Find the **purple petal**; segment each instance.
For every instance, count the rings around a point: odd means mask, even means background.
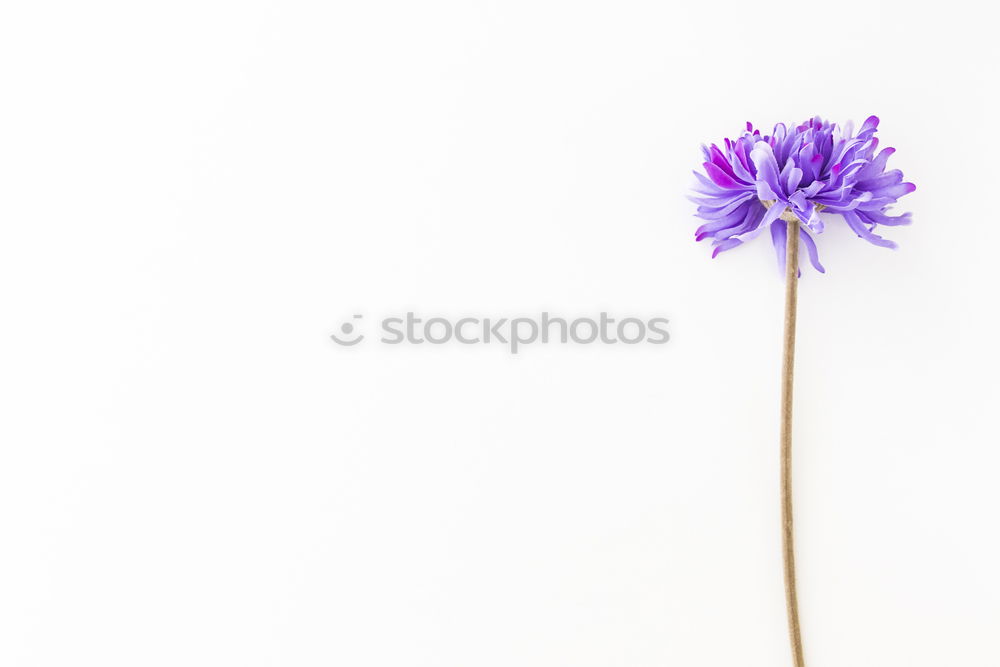
[[[708,175],[715,184],[726,189],[742,189],[745,185],[738,182],[714,164],[706,161],[703,165]]]
[[[745,205],[747,207],[738,209],[723,217],[712,220],[701,226],[696,231],[696,241],[700,241],[709,236],[713,236],[721,232],[738,226],[745,220],[749,206]],[[731,233],[725,235],[731,235]]]
[[[892,249],[896,249],[898,245],[892,241],[881,237],[871,232],[860,218],[856,212],[852,210],[850,211],[844,211],[842,215],[849,226],[857,235],[875,245]]]
[[[878,224],[886,226],[902,226],[912,224],[912,214],[908,212],[897,216],[891,216],[882,211],[858,211],[859,217],[873,224]]]
[[[873,133],[877,128],[880,121],[877,116],[872,115],[866,119],[859,130],[858,135],[859,136],[865,135],[867,133]]]
[[[742,241],[737,238],[733,237],[719,242],[713,251],[712,256],[713,259],[719,255],[720,253],[742,244]]]
[[[803,176],[803,171],[797,167],[793,167],[787,170],[788,174],[784,176],[785,193],[794,193],[798,188]],[[790,160],[787,164],[793,164]]]
[[[800,227],[799,234],[801,240],[805,246],[811,263],[816,270],[821,273],[825,273],[825,269],[819,261],[818,250],[814,240],[805,230],[806,229]]]
[[[692,188],[695,192],[710,196],[732,196],[732,191],[720,187],[713,182],[703,174],[697,171],[692,171],[699,182],[699,186]]]
[[[787,232],[787,223],[780,220],[770,225],[772,240],[777,257],[780,273],[784,276],[786,269],[786,254]]]
[[[777,164],[772,150],[766,142],[757,142],[751,153],[751,160],[756,167],[757,177],[756,182],[758,197],[763,200],[777,200],[782,192],[779,180],[779,174]]]
[[[901,183],[903,178],[903,173],[899,170],[893,170],[865,180],[859,179],[855,186],[860,189],[873,191],[877,190]]]
[[[753,198],[753,194],[749,194],[739,197],[722,207],[714,207],[698,206],[698,216],[707,220],[712,220],[721,218],[737,209]]]
[[[913,183],[901,183],[883,188],[872,189],[871,192],[874,197],[896,199],[912,192],[917,188]]]
[[[722,171],[735,180],[739,181],[738,177],[734,171],[730,163],[718,147],[713,144],[710,149],[711,163],[718,167]]]
[[[786,207],[780,202],[768,208],[761,221],[761,226],[768,226],[778,220]]]
[[[895,152],[895,148],[887,147],[880,152],[867,166],[858,173],[859,180],[864,179],[871,178],[880,174],[884,171],[888,158]]]

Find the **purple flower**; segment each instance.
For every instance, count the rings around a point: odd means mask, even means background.
[[[850,124],[843,128],[816,117],[789,130],[783,123],[776,125],[771,136],[763,135],[749,123],[745,132],[735,140],[726,139],[722,149],[715,145],[704,147],[706,176],[695,171],[699,184],[694,190],[700,195],[691,199],[698,204],[697,215],[708,222],[696,230],[696,241],[712,238],[713,257],[769,229],[780,266],[784,269],[787,222],[800,221],[799,234],[813,266],[823,273],[813,235],[822,233],[824,227],[820,212],[839,214],[858,236],[876,245],[894,249],[897,244],[874,233],[878,225],[891,226],[905,225],[911,222],[910,213],[890,217],[886,210],[902,196],[915,190],[915,184],[904,182],[901,170],[885,171],[887,161],[895,149],[885,148],[877,152],[878,142],[875,134],[879,119],[871,115],[855,135]]]

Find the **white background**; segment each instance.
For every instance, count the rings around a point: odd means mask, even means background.
[[[810,667],[1000,666],[998,427],[996,125],[1000,103],[992,71],[1000,55],[987,3],[925,4],[899,1],[823,3],[340,2],[5,3],[0,28],[0,406],[0,664],[13,666],[766,667],[788,664],[779,549],[777,432],[782,286],[767,236],[714,260],[693,239],[693,205],[684,198],[702,142],[819,113],[839,122],[881,116],[880,138],[918,190],[900,202],[916,224],[887,231],[900,251],[871,247],[834,221],[819,241],[827,275],[806,271],[801,283],[795,458],[802,615]],[[670,317],[672,341],[664,346],[531,346],[515,357],[499,346],[335,346],[327,337],[356,312],[367,322],[409,310],[443,316],[625,315]]]

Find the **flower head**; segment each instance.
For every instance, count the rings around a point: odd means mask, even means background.
[[[822,233],[824,225],[819,212],[839,214],[858,236],[876,245],[894,249],[897,244],[874,233],[877,226],[897,226],[911,223],[910,213],[890,217],[886,211],[898,198],[915,190],[915,184],[904,182],[901,170],[885,171],[887,160],[896,149],[885,148],[877,152],[878,140],[875,135],[879,119],[871,115],[855,135],[850,124],[843,128],[816,117],[790,129],[779,123],[770,136],[763,135],[748,122],[745,132],[735,140],[725,139],[724,148],[703,146],[705,175],[695,171],[699,183],[695,190],[699,196],[691,198],[698,204],[697,216],[708,221],[696,231],[696,241],[712,238],[713,258],[769,228],[780,266],[784,268],[787,224],[798,220],[800,237],[814,268],[823,273],[813,235]]]

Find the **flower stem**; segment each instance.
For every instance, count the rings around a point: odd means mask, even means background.
[[[781,501],[782,545],[784,572],[784,582],[790,641],[794,667],[804,667],[804,662],[797,600],[793,532],[792,474],[792,421],[794,358],[797,306],[799,224],[796,219],[787,223],[785,293],[785,304],[781,401],[780,447],[781,469]]]

